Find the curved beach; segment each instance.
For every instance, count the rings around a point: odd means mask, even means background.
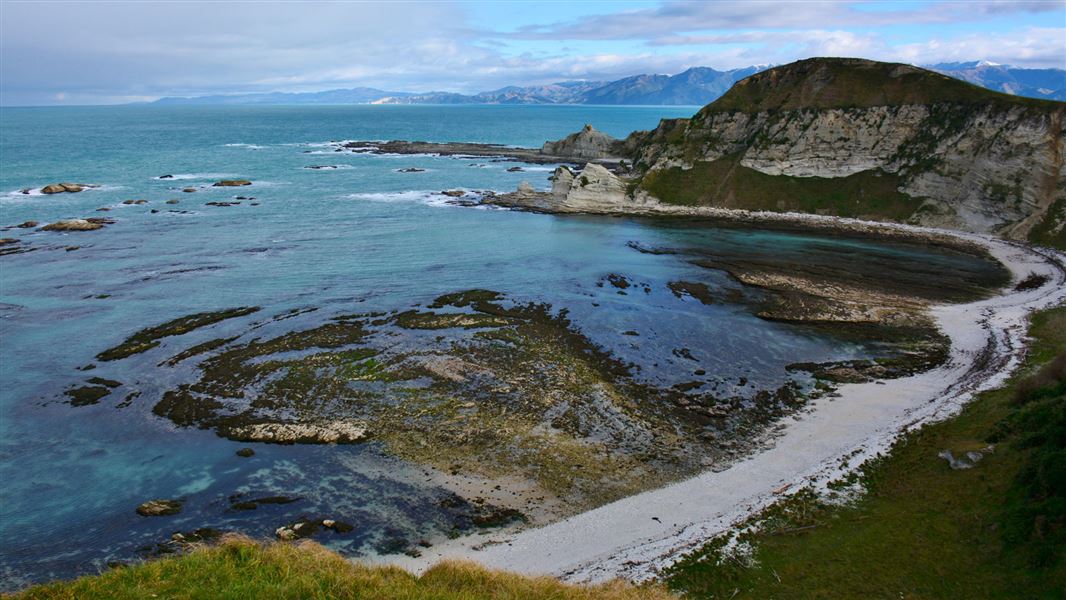
[[[517,532],[468,536],[425,552],[419,559],[389,557],[385,560],[418,572],[445,558],[471,559],[485,565],[530,574],[547,574],[578,582],[598,582],[618,577],[642,582],[717,535],[740,524],[784,496],[809,485],[818,488],[856,469],[868,459],[887,451],[901,435],[924,424],[953,416],[977,393],[1001,385],[1018,366],[1026,350],[1026,326],[1031,312],[1066,302],[1066,254],[981,235],[942,230],[805,215],[762,214],[716,209],[681,209],[657,207],[644,213],[685,213],[744,220],[783,221],[818,227],[877,230],[883,233],[955,239],[980,245],[1010,270],[1013,281],[1003,294],[975,302],[935,306],[929,311],[943,333],[951,339],[951,353],[944,365],[917,375],[888,381],[839,385],[836,397],[818,399],[805,411],[788,420],[764,449],[717,472],[710,471],[678,483],[629,497],[542,527]],[[1048,278],[1039,288],[1017,292],[1012,286],[1032,273]]]

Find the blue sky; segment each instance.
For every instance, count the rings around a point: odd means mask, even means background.
[[[791,2],[695,2],[673,1],[553,2],[549,1],[385,2],[246,1],[94,2],[0,0],[0,104],[9,105],[122,103],[163,97],[265,91],[307,91],[362,86],[391,90],[476,92],[513,84],[530,85],[571,79],[608,80],[640,73],[675,73],[696,65],[726,69],[758,64],[778,64],[812,56],[853,56],[921,64],[949,61],[987,60],[1026,67],[1066,67],[1066,0],[1009,1]]]

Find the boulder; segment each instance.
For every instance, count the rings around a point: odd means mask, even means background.
[[[46,194],[65,193],[63,192],[74,193],[80,192],[89,187],[98,187],[90,184],[85,184],[64,182],[64,183],[49,184],[41,188],[41,192]]]
[[[453,197],[460,197],[464,195],[466,191],[456,189],[458,190],[446,190],[441,192],[441,194],[446,196]]]
[[[331,519],[325,519],[321,521],[321,525],[338,533],[347,533],[353,530],[354,526],[348,523]]]
[[[166,175],[159,176],[158,179],[164,180],[167,179],[172,179],[175,177],[174,176],[170,174],[166,174]]]
[[[143,503],[137,507],[136,511],[139,515],[148,517],[157,516],[167,516],[176,514],[180,512],[183,504],[181,500],[154,499]]]
[[[101,229],[104,223],[91,221],[87,219],[69,219],[55,222],[41,228],[46,231],[88,231]]]
[[[28,220],[16,226],[19,228],[34,228],[38,226],[38,221]]]
[[[292,541],[310,537],[319,531],[320,526],[318,522],[310,521],[299,521],[283,526],[276,529],[275,534],[278,539],[282,541]]]

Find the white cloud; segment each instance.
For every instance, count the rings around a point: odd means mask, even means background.
[[[988,34],[966,34],[905,43],[894,42],[877,24],[917,22],[959,23],[960,19],[1008,19],[1011,13],[1066,8],[1062,1],[1029,3],[1009,2],[935,3],[907,10],[839,2],[668,2],[654,9],[624,10],[601,16],[525,27],[509,33],[474,30],[467,25],[471,6],[441,3],[319,2],[38,2],[0,1],[0,103],[118,102],[162,96],[269,91],[310,91],[343,87],[369,86],[387,90],[476,92],[512,84],[543,84],[568,79],[612,79],[642,73],[675,73],[696,65],[722,69],[767,63],[783,63],[812,56],[852,56],[922,63],[983,59],[1029,66],[1065,66],[1066,34],[1062,28],[1031,28]],[[577,40],[573,45],[522,39]]]
[[[1054,11],[1061,13],[1065,6],[1061,0],[1049,0],[1024,2],[1001,0],[951,0],[920,5],[916,8],[884,0],[873,2],[809,0],[798,2],[755,0],[735,0],[712,2],[671,1],[655,8],[623,11],[571,20],[525,26],[503,36],[528,39],[573,40],[650,39],[700,31],[760,29],[850,28],[982,21],[1008,14]]]
[[[977,58],[1017,66],[1066,68],[1066,28],[1030,28],[1022,31],[1005,34],[973,34],[945,40],[930,40],[926,42],[902,45],[891,49],[887,55],[898,61],[929,64],[938,62],[969,61]]]

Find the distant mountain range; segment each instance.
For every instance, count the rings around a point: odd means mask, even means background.
[[[471,95],[445,92],[416,93],[388,91],[365,87],[302,93],[286,93],[280,92],[207,96],[187,98],[168,97],[157,100],[154,104],[179,105],[275,104],[592,104],[617,105],[705,105],[723,95],[737,81],[767,69],[773,65],[757,65],[723,72],[707,67],[695,67],[675,75],[639,75],[613,81],[570,81],[538,86],[511,86]],[[1053,100],[1066,100],[1066,69],[1026,69],[977,61],[929,65],[925,67],[989,89],[1016,95]]]
[[[1014,95],[1037,98],[1059,100],[1066,100],[1066,69],[1024,69],[984,61],[976,62],[943,63],[925,66],[930,69],[989,89]]]

